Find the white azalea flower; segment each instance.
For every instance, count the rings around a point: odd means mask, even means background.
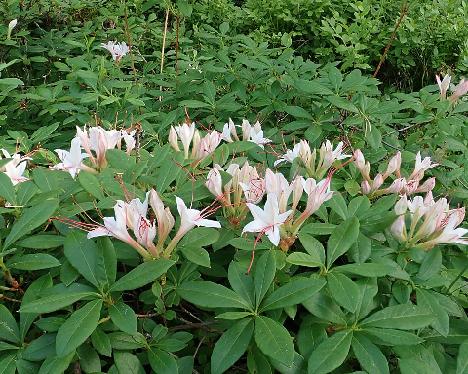
[[[263,209],[254,204],[247,203],[247,205],[252,214],[254,220],[246,225],[243,230],[243,233],[248,232],[257,232],[267,235],[271,243],[277,246],[279,243],[281,238],[280,233],[280,226],[284,224],[293,211],[291,210],[281,213],[279,212],[278,198],[276,194],[271,193],[267,195],[267,200]]]
[[[125,42],[119,43],[114,42],[116,41],[109,41],[106,43],[101,43],[101,47],[107,50],[111,53],[113,60],[117,62],[118,63],[130,50],[129,48]]]
[[[55,150],[61,162],[53,167],[55,169],[68,171],[73,179],[84,167],[83,160],[89,156],[85,153],[81,153],[81,142],[80,138],[76,137],[71,140],[71,146],[69,151],[58,149]]]

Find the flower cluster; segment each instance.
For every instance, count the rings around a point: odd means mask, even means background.
[[[258,170],[246,161],[242,167],[238,164],[232,162],[225,171],[218,165],[211,169],[207,177],[206,185],[209,190],[216,198],[220,202],[223,207],[224,214],[234,226],[237,226],[240,222],[244,220],[248,210],[245,203],[256,204],[261,201],[265,193],[265,179],[259,176]],[[230,177],[230,180],[223,185],[221,173],[226,172]]]
[[[155,189],[151,189],[147,194],[143,203],[138,197],[128,202],[117,200],[114,209],[114,217],[103,217],[103,223],[88,233],[88,238],[103,236],[112,236],[132,246],[146,259],[150,258],[169,257],[176,245],[185,234],[196,226],[220,228],[219,222],[206,219],[207,215],[211,214],[211,210],[200,211],[186,206],[182,199],[176,197],[177,208],[180,218],[180,225],[174,237],[167,244],[169,235],[175,224],[175,220],[169,208],[165,206]],[[148,210],[150,206],[156,218],[151,221],[148,217]],[[133,233],[133,237],[129,234],[130,229]],[[155,244],[155,236],[159,237]]]
[[[267,235],[272,244],[279,245],[282,238],[281,246],[285,251],[293,244],[298,230],[309,217],[320,208],[323,203],[331,198],[330,184],[331,176],[317,183],[313,178],[306,179],[297,175],[290,184],[282,173],[275,173],[270,169],[266,169],[264,177],[260,177],[256,168],[251,166],[247,162],[241,167],[237,164],[231,164],[226,171],[232,178],[223,186],[221,173],[222,169],[217,165],[208,173],[206,186],[222,205],[226,216],[232,224],[236,226],[245,219],[248,209],[255,219],[244,227],[243,232],[255,232]],[[297,209],[304,191],[308,196],[305,209],[301,212]],[[257,206],[266,193],[267,198],[263,209]]]
[[[6,174],[10,179],[13,185],[16,185],[29,179],[23,175],[25,171],[27,164],[27,160],[31,159],[28,157],[24,157],[17,153],[11,155],[6,149],[1,149],[2,152],[5,159],[10,159],[12,160],[7,162],[7,163],[0,167],[0,171]],[[2,158],[0,154],[0,159]]]
[[[399,216],[391,227],[392,234],[401,242],[404,243],[408,248],[415,247],[428,250],[439,244],[468,244],[468,238],[463,238],[468,231],[467,229],[457,228],[462,222],[465,216],[465,208],[449,209],[449,204],[445,198],[434,201],[432,194],[429,191],[424,199],[420,196],[416,196],[412,200],[408,199],[406,195],[402,196],[395,206],[395,213]]]
[[[131,245],[145,258],[169,257],[182,237],[195,226],[220,227],[220,223],[205,218],[221,207],[224,216],[233,227],[243,226],[242,233],[257,233],[257,240],[266,235],[271,243],[286,251],[293,245],[301,227],[324,203],[332,198],[331,183],[332,176],[337,169],[333,167],[336,162],[351,157],[346,155],[341,142],[335,147],[327,140],[317,149],[312,150],[307,142],[302,140],[275,162],[274,166],[298,161],[300,168],[295,170],[291,182],[281,173],[267,168],[263,171],[245,161],[234,160],[224,169],[217,163],[209,170],[205,184],[216,199],[214,203],[203,210],[189,209],[180,198],[176,197],[177,210],[180,217],[180,224],[174,235],[170,235],[175,225],[175,218],[154,189],[148,192],[144,201],[135,198],[129,202],[118,200],[114,208],[114,217],[105,217],[104,222],[88,234],[89,238],[104,235],[113,236]],[[428,249],[439,243],[468,243],[463,236],[468,230],[457,229],[464,216],[464,209],[449,210],[446,198],[434,203],[431,192],[435,185],[435,177],[422,182],[426,171],[437,166],[429,157],[423,158],[417,153],[413,172],[403,177],[401,169],[401,153],[397,152],[389,161],[385,171],[370,177],[371,166],[360,150],[356,150],[351,160],[362,175],[362,194],[376,197],[386,194],[398,194],[403,196],[394,208],[399,216],[391,228],[394,235],[407,245]],[[67,169],[74,176],[80,170],[87,168],[83,163],[83,159],[90,159],[94,167],[106,166],[105,151],[119,146],[122,139],[126,142],[128,152],[135,146],[133,135],[113,130],[106,131],[98,127],[87,130],[77,129],[77,135],[73,140],[70,152],[57,150],[62,161],[56,168]],[[209,131],[202,138],[194,123],[186,123],[170,128],[169,141],[175,152],[183,152],[184,158],[190,160],[194,168],[214,152],[222,140],[229,142],[240,141],[235,125],[230,119],[221,132]],[[271,141],[264,138],[259,122],[253,126],[244,119],[242,126],[242,140],[254,142],[262,147]],[[424,201],[419,195],[410,201],[406,195],[428,193]],[[254,219],[243,225],[249,212]],[[263,208],[259,205],[266,196]],[[150,206],[154,214],[148,216]],[[390,178],[391,183],[384,184]]]
[[[294,146],[292,150],[288,150],[282,157],[275,162],[274,166],[277,166],[284,162],[292,163],[296,160],[299,160],[300,166],[304,167],[305,172],[308,177],[321,179],[326,175],[328,171],[337,160],[342,160],[350,157],[349,155],[343,154],[343,144],[341,141],[334,149],[332,144],[328,139],[320,146],[318,161],[317,158],[317,151],[314,147],[312,151],[309,144],[306,140],[302,140]]]
[[[169,142],[175,151],[180,152],[178,142],[179,139],[182,144],[185,159],[190,159],[198,162],[211,155],[221,142],[221,135],[219,132],[215,131],[208,132],[204,137],[201,137],[200,132],[195,127],[195,123],[184,123],[175,127],[171,126],[169,137]]]
[[[468,80],[462,79],[453,89],[453,93],[448,99],[453,102],[457,101],[460,97],[468,93]],[[441,98],[446,99],[448,90],[450,88],[451,76],[446,74],[442,80],[441,80],[439,75],[436,75],[436,80],[439,87]]]
[[[401,176],[401,153],[397,152],[390,160],[385,173],[379,173],[372,179],[370,175],[370,163],[366,161],[362,152],[359,149],[354,152],[354,164],[361,173],[363,180],[361,183],[361,190],[363,194],[373,197],[394,193],[399,194],[407,194],[422,193],[431,191],[435,185],[435,178],[429,178],[424,183],[420,184],[423,178],[426,170],[436,167],[438,164],[432,162],[430,157],[421,158],[420,152],[417,153],[413,172],[406,178]],[[382,188],[383,184],[391,175],[394,179],[389,186]]]
[[[117,63],[119,63],[122,58],[130,51],[130,49],[125,42],[119,43],[118,43],[114,41],[109,41],[106,43],[101,43],[101,47],[107,50],[111,53],[113,60]]]
[[[61,162],[53,167],[55,169],[68,171],[74,179],[80,170],[84,170],[94,172],[94,168],[103,168],[107,166],[107,161],[105,156],[108,149],[121,148],[122,140],[126,143],[126,151],[128,154],[136,147],[135,130],[129,133],[125,130],[105,130],[98,126],[87,129],[85,127],[83,130],[78,127],[76,128],[77,132],[76,136],[71,141],[70,151],[58,149],[55,150],[58,155]],[[83,163],[84,159],[89,159],[93,168],[88,166]],[[82,154],[82,148],[86,152]]]
[[[224,125],[221,137],[227,142],[231,143],[239,140],[252,142],[258,145],[263,149],[265,144],[271,143],[271,140],[267,138],[264,138],[263,131],[261,125],[258,121],[252,126],[248,120],[244,119],[243,118],[242,125],[235,125],[231,119]],[[243,137],[239,138],[236,127],[242,128],[242,136]]]

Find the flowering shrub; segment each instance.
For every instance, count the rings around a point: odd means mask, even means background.
[[[228,35],[229,25],[223,21],[218,29],[186,21],[199,2],[176,1],[163,15],[151,13],[155,2],[116,2],[111,14],[91,0],[80,2],[54,2],[47,20],[34,16],[42,2],[8,2],[3,12],[19,18],[3,25],[0,90],[0,295],[0,373],[220,373],[224,372],[281,373],[466,373],[468,353],[466,229],[464,219],[468,188],[468,174],[465,170],[467,143],[467,80],[436,77],[433,85],[414,93],[381,93],[378,81],[356,70],[343,74],[333,63],[321,66],[295,55],[287,36],[282,37],[282,47],[271,48],[244,35]],[[76,6],[76,13],[61,21],[62,11]]]
[[[36,154],[3,153],[0,195],[2,199],[2,270],[5,278],[0,309],[1,367],[10,372],[63,372],[70,366],[86,372],[140,372],[171,373],[204,370],[217,373],[246,370],[250,372],[321,373],[362,369],[370,373],[416,370],[464,370],[467,361],[466,280],[466,229],[460,228],[466,210],[460,207],[450,209],[447,198],[434,199],[438,178],[425,176],[441,167],[419,151],[410,163],[397,151],[386,164],[374,165],[366,160],[366,151],[326,140],[316,149],[304,138],[279,153],[282,137],[244,119],[239,126],[230,119],[221,132],[203,128],[190,120],[171,128],[167,143],[148,151],[140,147],[137,130],[106,130],[99,126],[77,127],[69,151],[57,149],[58,161],[39,166]],[[352,195],[345,187],[354,182],[362,187]]]

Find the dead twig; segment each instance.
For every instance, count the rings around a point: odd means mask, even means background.
[[[375,78],[379,72],[380,69],[393,42],[396,37],[397,30],[398,30],[404,18],[407,14],[409,9],[407,1],[405,0],[402,5],[400,12],[400,16],[396,24],[392,34],[386,46],[378,64],[372,76]]]

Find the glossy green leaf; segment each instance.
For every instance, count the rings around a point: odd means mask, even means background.
[[[228,271],[228,279],[231,286],[234,291],[246,301],[248,302],[250,307],[253,308],[255,304],[255,295],[253,278],[251,274],[246,274],[245,267],[238,262],[232,261],[229,266]]]
[[[264,354],[277,360],[287,366],[291,366],[294,359],[294,349],[293,340],[286,328],[281,324],[267,317],[261,316],[255,318],[255,341],[258,347]]]
[[[154,281],[162,275],[166,273],[169,268],[174,265],[174,261],[166,259],[157,259],[141,264],[116,281],[111,287],[111,291],[123,291],[136,289]]]
[[[104,267],[104,260],[102,255],[99,251],[94,241],[87,239],[85,235],[77,231],[71,231],[67,236],[64,243],[64,252],[65,256],[70,263],[84,278],[97,287],[103,283],[103,274],[105,274]]]
[[[152,348],[148,354],[148,358],[152,369],[153,369],[154,373],[169,374],[178,374],[178,369],[177,362],[174,356],[167,352],[157,348]]]
[[[343,363],[347,356],[349,351],[353,335],[351,331],[342,331],[336,333],[321,343],[311,354],[308,361],[308,374],[324,374],[329,373],[340,366]]]
[[[122,302],[119,302],[109,307],[109,315],[112,321],[121,331],[126,332],[130,334],[135,334],[137,331],[137,317],[135,313],[131,307]]]
[[[401,305],[390,306],[376,312],[361,322],[361,325],[376,327],[387,328],[406,329],[410,330],[425,327],[433,321],[434,317],[432,313],[426,309],[412,304],[403,304]]]
[[[49,313],[63,308],[70,305],[79,300],[96,294],[89,292],[69,292],[71,293],[66,293],[47,296],[27,303],[20,308],[20,312],[25,313]]]
[[[457,357],[457,361],[456,374],[464,374],[468,373],[468,340],[467,340],[462,344],[460,345]]]
[[[65,322],[58,331],[56,339],[56,351],[58,356],[62,357],[74,352],[76,348],[82,344],[93,332],[97,327],[100,315],[102,304],[102,300],[93,300],[88,303],[73,313]]]
[[[8,263],[8,267],[15,269],[28,271],[45,269],[60,266],[60,262],[56,258],[51,255],[44,253],[37,253],[35,254],[28,254],[17,257],[15,257],[14,261]]]
[[[254,276],[254,282],[256,301],[256,306],[259,306],[274,279],[276,271],[276,263],[274,255],[271,251],[267,251],[260,257],[255,267]]]
[[[254,328],[253,320],[249,318],[250,319],[244,319],[237,322],[231,327],[223,333],[216,343],[214,347],[211,359],[211,371],[213,374],[218,373],[223,373],[233,365],[245,352],[251,340],[253,334]]]
[[[329,273],[327,277],[328,287],[330,294],[336,301],[339,304],[345,308],[349,311],[353,313],[355,312],[358,306],[360,299],[360,291],[358,286],[351,279],[340,273],[334,272]]]
[[[58,208],[58,199],[48,199],[46,201],[25,209],[20,217],[13,225],[9,234],[5,240],[2,250],[6,250],[11,245],[19,239],[47,221]]]
[[[352,340],[352,349],[362,368],[369,373],[382,374],[389,374],[389,367],[386,358],[379,348],[375,345],[368,339],[360,334],[356,334]]]
[[[145,371],[142,365],[137,356],[134,355],[128,352],[115,352],[114,355],[115,364],[117,368],[119,374],[123,373],[134,374],[145,374]]]
[[[11,313],[5,305],[0,305],[0,339],[8,341],[14,343],[20,343],[20,335],[18,326],[15,319]]]
[[[352,217],[341,224],[334,229],[328,241],[327,250],[327,267],[329,268],[337,258],[346,253],[353,243],[357,240],[359,233],[359,222],[356,217]]]
[[[249,309],[249,304],[233,291],[219,284],[208,281],[193,281],[189,282],[185,282],[177,288],[177,293],[184,299],[194,304],[202,307],[217,308],[232,308]]]
[[[260,311],[265,311],[282,308],[289,306],[298,304],[309,298],[323,288],[326,283],[325,279],[318,279],[304,278],[302,279],[295,279],[274,291],[263,301],[260,307]]]

